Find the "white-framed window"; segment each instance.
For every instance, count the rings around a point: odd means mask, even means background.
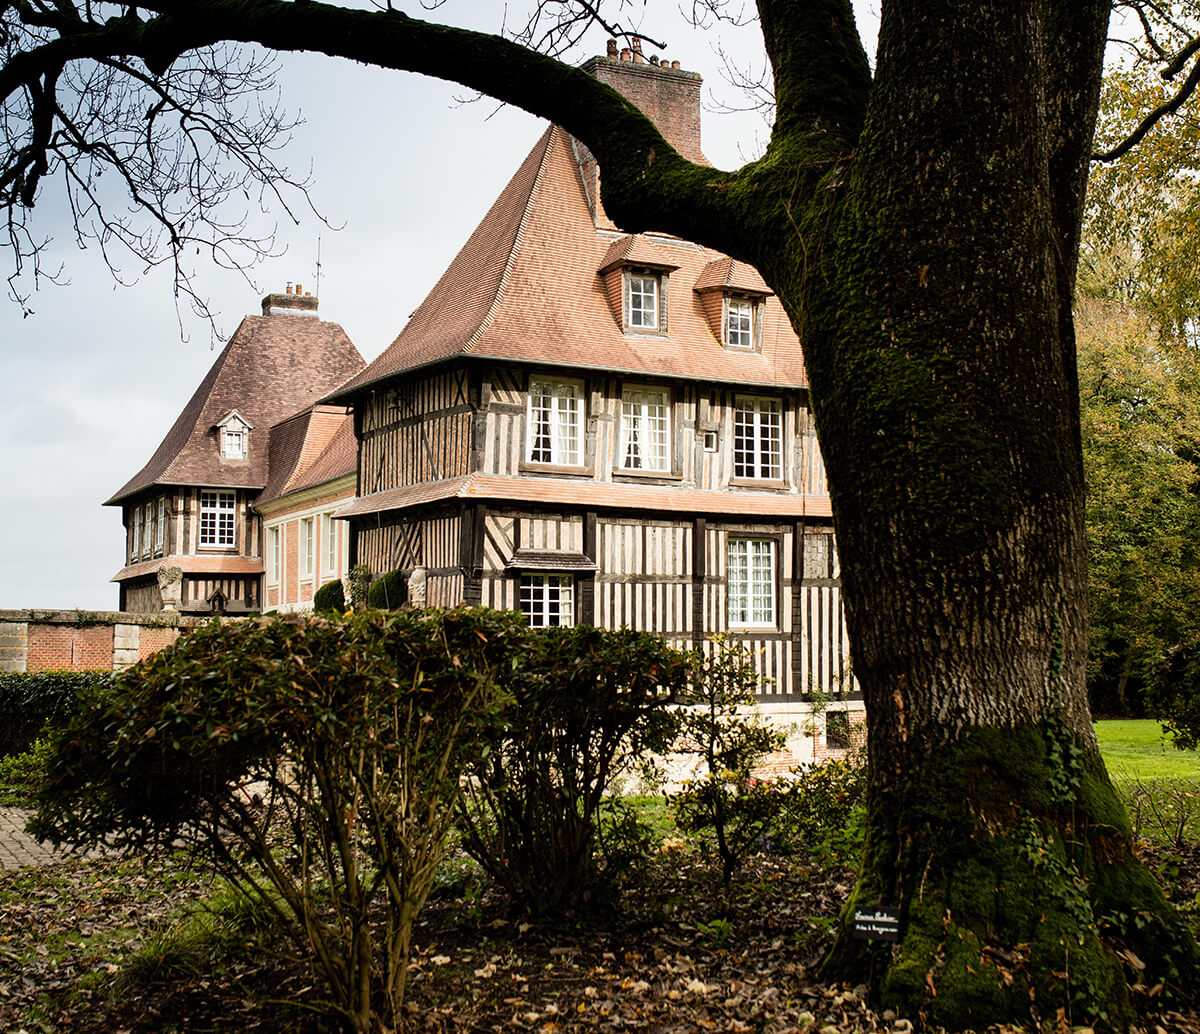
[[[226,426],[222,431],[222,457],[228,459],[246,459],[246,431],[237,426]]]
[[[277,584],[280,578],[281,562],[282,556],[281,529],[277,527],[267,528],[267,548],[266,552],[267,570],[267,580],[269,584]]]
[[[637,330],[651,330],[656,331],[660,329],[660,299],[661,277],[657,274],[641,271],[630,271],[627,275],[627,328]]]
[[[669,392],[665,389],[643,388],[624,388],[622,395],[622,414],[619,445],[621,469],[667,472],[671,469],[670,433],[671,429]]]
[[[337,527],[335,523],[333,512],[324,514],[323,520],[325,540],[325,552],[323,568],[323,575],[331,578],[337,570]]]
[[[728,540],[727,582],[728,586],[728,622],[731,627],[776,627],[776,541],[768,538],[732,538]]]
[[[534,628],[558,626],[572,626],[574,622],[574,579],[571,575],[535,573],[526,573],[521,576],[519,603],[521,612]]]
[[[235,546],[235,493],[203,491],[200,494],[200,515],[199,542],[200,546],[231,548]]]
[[[315,517],[302,518],[299,524],[300,540],[299,544],[300,550],[300,576],[311,576],[313,572],[315,547]]]
[[[783,446],[781,401],[777,399],[750,397],[736,397],[734,411],[733,473],[735,478],[781,480],[783,475],[782,464]]]
[[[527,408],[527,462],[579,467],[583,461],[583,389],[581,383],[537,378],[530,379]]]
[[[140,504],[132,508],[130,520],[131,531],[130,546],[130,561],[135,561],[140,558],[141,552],[141,518],[142,510]]]
[[[754,321],[755,308],[754,302],[747,297],[729,296],[726,299],[726,343],[729,347],[751,349],[755,347]]]
[[[166,501],[164,496],[157,499],[157,517],[155,525],[154,544],[154,550],[156,554],[160,554],[164,551],[166,516]]]

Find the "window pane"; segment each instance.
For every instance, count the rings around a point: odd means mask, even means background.
[[[534,628],[573,625],[573,578],[567,575],[527,574],[521,577],[519,603],[521,612]]]
[[[231,546],[235,545],[234,517],[235,493],[202,492],[200,499],[200,546]]]
[[[730,539],[728,545],[728,619],[731,626],[773,627],[776,623],[775,592],[775,542],[771,539]]]
[[[623,392],[622,405],[622,432],[623,440],[621,466],[625,469],[641,469],[659,471],[670,471],[670,412],[667,392],[663,390],[631,389]]]
[[[630,275],[630,325],[633,327],[657,329],[659,323],[658,316],[658,291],[659,281],[657,277],[641,275]]]
[[[581,386],[570,382],[562,382],[530,380],[527,420],[528,424],[528,441],[527,458],[529,462],[574,466],[582,465],[582,437],[583,403]]]
[[[734,476],[740,478],[753,478],[778,480],[782,478],[782,416],[780,400],[775,399],[740,398],[736,400],[734,418]]]
[[[727,303],[727,342],[730,346],[748,348],[753,347],[753,308],[750,300],[730,298]]]

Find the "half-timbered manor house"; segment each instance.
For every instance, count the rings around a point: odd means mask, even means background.
[[[437,606],[468,602],[521,610],[535,626],[580,622],[647,629],[688,646],[725,632],[752,646],[763,678],[763,700],[800,703],[812,690],[839,691],[848,677],[837,564],[823,465],[815,436],[799,343],[778,301],[753,267],[663,233],[624,234],[607,218],[599,200],[597,163],[579,141],[554,125],[547,129],[455,259],[389,348],[325,401],[352,407],[358,447],[357,496],[338,516],[350,520],[354,558],[377,575],[396,569],[409,573],[411,603]],[[585,67],[642,106],[682,155],[700,161],[700,76],[612,48]]]
[[[114,577],[120,588],[121,611],[160,611],[165,605],[185,612],[255,612],[264,608],[264,580],[277,591],[282,564],[282,525],[290,510],[288,500],[302,511],[315,501],[325,509],[320,517],[304,512],[296,524],[310,535],[309,547],[316,558],[305,585],[298,576],[292,583],[297,600],[312,596],[312,581],[331,555],[343,566],[344,548],[328,536],[339,529],[326,514],[354,493],[352,483],[329,484],[336,474],[325,476],[341,457],[343,476],[346,470],[345,451],[325,456],[346,416],[312,404],[364,368],[365,362],[340,325],[318,319],[318,300],[297,290],[264,297],[261,316],[246,316],[145,467],[104,504],[121,507],[126,534],[125,565]],[[263,519],[253,506],[264,494],[268,488],[276,524],[271,550],[264,551]],[[329,499],[331,487],[343,492],[336,503]],[[303,563],[302,542],[291,544]],[[178,580],[163,582],[165,572]]]
[[[796,752],[808,756],[844,744],[857,703],[842,703],[818,721],[810,708],[814,692],[852,699],[829,498],[809,405],[800,345],[778,301],[753,267],[665,233],[625,234],[607,218],[600,201],[598,164],[581,143],[553,125],[547,129],[452,263],[389,347],[366,366],[339,326],[316,320],[315,299],[285,294],[264,298],[263,317],[247,317],[147,466],[108,501],[125,509],[127,564],[118,574],[122,609],[160,609],[156,572],[167,563],[183,570],[182,609],[211,610],[215,597],[230,610],[287,609],[309,605],[315,588],[360,562],[374,575],[402,570],[412,606],[474,603],[521,610],[535,626],[581,622],[646,629],[689,647],[724,632],[749,646],[762,677],[761,701],[789,720],[804,719],[814,738]],[[700,76],[612,46],[585,67],[637,103],[684,156],[700,162]]]

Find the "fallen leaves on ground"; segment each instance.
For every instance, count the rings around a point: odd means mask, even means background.
[[[821,867],[806,857],[762,856],[750,860],[727,887],[720,884],[715,867],[695,850],[677,847],[628,888],[618,906],[600,909],[591,917],[558,924],[510,915],[500,900],[435,897],[422,911],[414,938],[406,1022],[413,1031],[656,1032],[764,1032],[768,1034],[904,1034],[914,1028],[908,1018],[872,1010],[862,989],[822,983],[816,969],[853,878],[849,871]],[[172,942],[162,931],[180,929],[182,911],[212,894],[212,878],[173,859],[147,863],[103,859],[0,874],[0,1031],[152,1034],[161,1031],[317,1032],[326,1028],[311,1013],[284,1001],[316,1002],[321,990],[307,966],[254,944],[227,941],[214,957],[167,958]],[[1171,887],[1182,901],[1193,900],[1200,881],[1200,851],[1150,857],[1151,866],[1170,863]],[[1145,1027],[1145,1034],[1200,1034],[1196,1017],[1164,1012]]]

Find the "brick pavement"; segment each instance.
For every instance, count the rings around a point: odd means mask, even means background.
[[[65,856],[65,851],[56,851],[47,844],[40,843],[23,831],[30,812],[26,809],[14,807],[0,807],[0,870],[11,870],[33,865],[44,865],[62,860]]]

